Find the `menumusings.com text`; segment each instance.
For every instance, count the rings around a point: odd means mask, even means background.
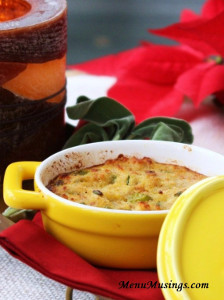
[[[154,289],[158,288],[163,289],[176,289],[177,292],[181,292],[184,289],[190,288],[193,289],[208,289],[209,287],[209,283],[202,283],[198,282],[188,283],[177,283],[170,280],[169,282],[161,283],[157,281],[153,281],[141,282],[120,281],[119,284],[119,289]]]

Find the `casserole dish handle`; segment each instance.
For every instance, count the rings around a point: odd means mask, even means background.
[[[23,161],[21,162],[16,162],[9,165],[6,170],[4,178],[3,189],[3,195],[5,203],[9,206],[14,208],[27,209],[33,209],[37,210],[46,208],[46,202],[44,198],[40,192],[26,190],[22,188],[22,184],[23,180],[34,179],[34,175],[38,166],[40,165],[40,162],[35,162],[31,161],[29,162]]]

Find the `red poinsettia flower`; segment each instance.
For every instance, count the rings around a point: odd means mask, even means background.
[[[186,45],[199,52],[204,56],[201,62],[182,74],[178,79],[175,88],[192,99],[198,105],[203,99],[212,94],[214,94],[219,97],[222,95],[221,91],[224,91],[224,66],[223,62],[224,52],[224,42],[223,38],[224,30],[224,1],[220,0],[211,0],[206,2],[202,10],[201,16],[197,16],[185,10],[182,14],[181,22],[158,30],[149,30],[153,33],[174,39],[182,44]]]
[[[181,21],[186,22],[196,20],[210,19],[213,18],[223,11],[224,7],[224,1],[222,0],[210,0],[206,1],[201,10],[201,15],[198,15],[194,12],[188,9],[184,9],[181,14]]]
[[[177,46],[154,45],[147,43],[128,51],[123,52],[117,55],[112,55],[83,64],[75,66],[94,74],[103,75],[113,75],[117,77],[117,81],[108,91],[108,96],[117,100],[128,108],[135,114],[137,122],[141,121],[146,118],[159,115],[170,116],[174,115],[179,109],[185,96],[189,97],[197,106],[207,97],[211,95],[222,97],[222,92],[224,92],[224,66],[222,57],[224,57],[224,1],[220,0],[208,0],[203,7],[200,17],[187,9],[182,14],[180,22],[162,29],[150,30],[152,33],[173,39],[181,44]]]

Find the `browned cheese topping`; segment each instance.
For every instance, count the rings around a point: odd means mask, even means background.
[[[61,174],[52,180],[47,187],[52,192],[66,199],[82,204],[110,209],[129,210],[136,210],[140,211],[147,210],[164,210],[169,209],[178,197],[189,187],[195,183],[207,177],[206,176],[193,171],[185,167],[171,164],[159,163],[150,158],[145,157],[141,159],[134,157],[128,157],[121,155],[117,158],[112,160],[107,160],[104,164],[93,166],[89,168]]]

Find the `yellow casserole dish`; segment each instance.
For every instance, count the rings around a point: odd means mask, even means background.
[[[49,191],[46,186],[52,178],[63,172],[84,168],[103,163],[108,159],[116,158],[119,154],[128,155],[133,155],[137,157],[149,157],[159,162],[176,164],[184,166],[207,176],[211,176],[224,174],[224,157],[211,151],[194,146],[171,142],[157,141],[133,140],[129,141],[116,141],[102,142],[84,145],[64,150],[53,155],[42,162],[19,162],[12,164],[7,168],[4,181],[4,198],[7,205],[17,208],[40,209],[45,229],[57,239],[94,265],[117,268],[156,268],[156,256],[159,233],[164,220],[169,210],[151,211],[135,211],[108,209],[79,204],[62,198]],[[22,180],[35,178],[35,191],[22,190]]]

